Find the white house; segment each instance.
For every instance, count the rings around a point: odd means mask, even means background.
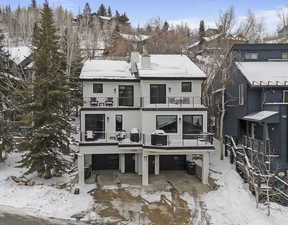
[[[84,103],[81,109],[81,130],[80,153],[78,158],[79,174],[79,183],[83,184],[85,180],[85,167],[94,170],[119,169],[121,173],[132,172],[142,175],[142,184],[147,186],[149,173],[159,174],[163,170],[179,170],[185,168],[186,160],[191,160],[193,155],[203,156],[202,183],[208,183],[209,152],[214,150],[212,135],[207,133],[207,108],[201,104],[201,85],[207,76],[185,55],[142,55],[133,51],[129,61],[105,60],[90,60],[85,62],[80,77],[82,82]]]

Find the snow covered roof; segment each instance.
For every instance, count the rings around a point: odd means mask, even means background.
[[[138,73],[140,78],[198,78],[205,79],[206,75],[185,55],[151,55],[150,57],[151,63],[149,68],[142,68],[141,57],[139,61],[136,68],[136,73],[138,68]],[[89,60],[84,63],[80,76],[80,79],[140,79],[131,74],[131,69],[133,64],[127,62],[123,60]]]
[[[252,86],[278,86],[283,85],[287,86],[288,84],[288,62],[286,61],[267,61],[263,62],[236,62],[236,65]]]
[[[264,120],[269,118],[270,117],[275,115],[279,113],[278,112],[272,111],[260,111],[258,112],[252,113],[247,115],[242,118],[244,120],[246,120],[256,122],[260,122]]]
[[[149,35],[145,35],[139,34],[141,35],[132,34],[128,34],[120,33],[120,36],[125,39],[130,41],[134,41],[139,42],[144,41],[150,38],[150,36]]]
[[[108,21],[112,20],[112,17],[100,16],[98,17],[104,20],[108,20]]]
[[[131,74],[130,69],[130,65],[128,62],[119,60],[89,60],[84,63],[80,76],[80,79],[135,79],[135,77]]]
[[[25,59],[31,55],[31,53],[32,53],[30,48],[26,46],[20,46],[18,47],[14,47],[4,48],[4,50],[8,51],[9,55],[10,55],[10,59],[12,60],[18,65],[25,60]]]
[[[141,63],[138,63],[139,75],[142,78],[153,77],[157,77],[170,78],[174,77],[201,78],[206,78],[206,76],[204,72],[197,66],[185,55],[150,55],[151,59],[151,68],[147,69],[142,68],[142,67]]]

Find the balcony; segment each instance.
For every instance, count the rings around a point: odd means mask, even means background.
[[[202,98],[197,96],[187,97],[151,97],[146,97],[122,98],[116,97],[84,97],[84,102],[83,106],[91,108],[206,108],[202,103]]]
[[[138,96],[138,98],[134,98],[114,97],[84,97],[84,104],[83,102],[84,107],[101,108],[139,108],[141,105],[141,100]]]
[[[151,97],[142,97],[142,107],[147,108],[202,108],[206,107],[202,104],[202,98],[199,96],[186,97],[182,96],[159,97],[154,97],[150,96]]]
[[[148,134],[136,133],[131,133],[123,131],[119,132],[111,133],[99,132],[91,131],[81,132],[80,144],[92,144],[99,145],[112,144],[119,145],[119,147],[123,146],[136,145],[140,147],[167,148],[171,148],[192,147],[190,148],[199,147],[213,147],[213,134],[209,133],[195,134],[175,135],[171,134],[159,135]]]
[[[250,148],[250,149],[259,153],[262,153],[266,155],[280,155],[280,153],[279,149],[277,149],[273,148],[273,145],[271,141],[269,140],[264,141],[262,140],[257,139],[250,137],[244,135],[243,137],[242,135],[242,143],[246,148]]]

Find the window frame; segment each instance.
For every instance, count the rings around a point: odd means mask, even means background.
[[[165,133],[172,134],[178,133],[178,115],[156,115],[156,129],[159,130],[163,130],[159,128],[158,125],[158,118],[160,117],[164,117],[164,116],[168,117],[172,116],[170,117],[175,117],[176,119],[176,131],[174,132],[175,131],[171,132],[166,132],[165,130]]]
[[[281,58],[284,60],[288,60],[288,52],[282,52],[281,56],[282,54]],[[286,57],[283,56],[286,55]]]
[[[202,128],[200,132],[201,135],[204,131],[204,118],[203,114],[184,114],[186,115],[182,115],[182,132],[183,138],[185,135],[189,135],[188,133],[185,133],[184,124],[185,117],[192,117],[192,124],[193,126],[194,118],[196,117],[200,117],[201,119],[201,128]],[[197,134],[199,133],[191,133],[190,135]]]
[[[167,85],[165,84],[150,84],[150,104],[166,104],[167,102]],[[159,96],[161,95],[157,96],[155,95],[154,97],[152,94],[152,89],[156,88],[154,87],[156,86],[162,86],[163,90],[165,90],[165,96]],[[159,87],[158,90],[159,92],[156,94],[160,94],[160,89]],[[159,98],[157,99],[155,101],[155,98]]]
[[[190,81],[191,82],[188,81],[184,81],[186,82],[181,82],[181,92],[185,92],[183,93],[187,92],[186,93],[192,92],[192,82]],[[190,86],[189,85],[189,90],[187,91],[188,90],[183,90],[183,84],[189,84]]]
[[[258,60],[259,56],[259,53],[257,52],[246,52],[244,57],[245,57],[246,60]],[[256,58],[252,57],[251,57],[254,53],[256,56]]]
[[[239,84],[238,89],[238,98],[239,96],[238,102],[240,106],[241,104],[241,106],[245,104],[244,93],[244,84]]]
[[[283,103],[288,103],[288,90],[283,90]],[[287,92],[287,101],[285,101],[285,95]]]
[[[93,83],[93,93],[98,94],[103,93],[103,83]],[[96,85],[101,85],[100,91],[96,91],[97,87],[96,89]]]

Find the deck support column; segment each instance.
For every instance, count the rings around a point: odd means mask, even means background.
[[[84,155],[82,154],[78,154],[78,171],[79,185],[81,185],[85,184],[85,180],[84,167]]]
[[[119,157],[119,166],[120,168],[119,169],[121,173],[125,173],[125,154],[120,154]]]
[[[137,159],[139,159],[138,155],[140,155],[136,153],[134,156],[134,163],[135,173],[139,174],[138,173],[138,166],[139,160]]]
[[[147,153],[143,153],[142,156],[142,184],[143,186],[147,186],[149,184],[148,179],[149,173],[148,169],[149,161],[149,155]]]
[[[155,166],[154,171],[155,169],[155,175],[159,175],[160,167],[160,160],[158,159],[160,159],[159,155],[155,155]]]
[[[208,184],[209,168],[209,153],[203,153],[202,158],[203,156],[202,163],[202,183],[204,184]]]
[[[142,157],[143,153],[139,153],[141,154],[137,154],[138,160],[138,175],[142,175]]]

